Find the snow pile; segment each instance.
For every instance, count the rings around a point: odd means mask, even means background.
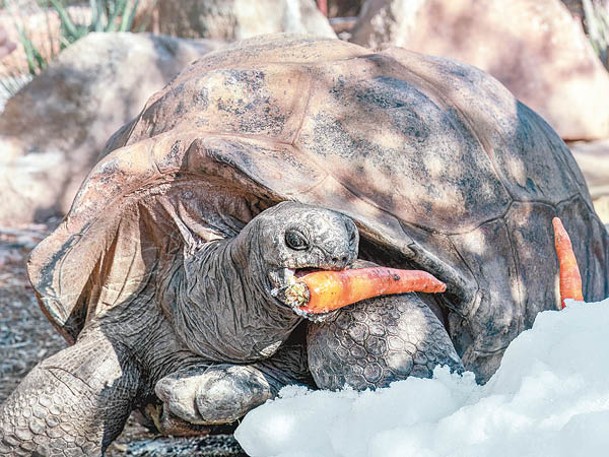
[[[265,404],[249,413],[236,431],[237,440],[252,457],[434,457],[438,456],[487,457],[546,457],[609,456],[609,299],[596,304],[572,303],[562,312],[550,311],[539,314],[532,330],[523,333],[509,346],[499,370],[485,386],[477,386],[471,373],[461,377],[441,368],[436,370],[434,379],[411,379],[395,383],[390,388],[357,393],[351,390],[338,392],[314,391],[293,387],[284,388],[279,399]]]

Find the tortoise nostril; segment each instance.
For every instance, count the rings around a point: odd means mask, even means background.
[[[340,268],[344,268],[348,265],[349,257],[350,256],[344,255],[340,257],[336,256],[335,256],[330,259],[331,263],[335,266]]]

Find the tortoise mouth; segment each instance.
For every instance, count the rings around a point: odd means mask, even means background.
[[[321,322],[334,313],[325,313],[315,314],[307,312],[295,304],[295,301],[291,291],[298,278],[317,271],[325,271],[322,269],[313,267],[291,268],[286,267],[270,271],[268,275],[271,285],[270,294],[282,308],[286,308],[298,315],[313,322]]]
[[[293,301],[286,296],[287,291],[296,283],[298,278],[302,277],[310,273],[318,271],[324,271],[324,269],[313,267],[291,268],[286,267],[273,270],[270,271],[268,275],[271,283],[270,295],[278,301],[282,305],[294,311],[298,314],[306,317],[310,317],[302,313],[297,306],[293,305]]]
[[[313,272],[322,271],[334,270],[336,269],[313,267],[306,267],[294,268],[285,267],[272,270],[267,274],[271,285],[270,291],[270,295],[274,297],[280,297],[280,292],[290,286],[293,285],[297,278],[299,278]]]
[[[281,299],[281,292],[287,288],[295,282],[297,278],[305,274],[309,271],[313,271],[320,270],[309,267],[305,268],[288,268],[286,267],[273,270],[270,271],[268,275],[271,283],[270,295],[277,298],[285,304]]]

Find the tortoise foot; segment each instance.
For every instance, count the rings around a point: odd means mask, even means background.
[[[244,415],[250,410],[270,399],[273,395],[269,384],[262,373],[255,366],[241,365],[220,364],[210,367],[191,368],[174,373],[160,380],[156,385],[155,392],[164,404],[164,410],[171,415],[197,426],[202,425],[228,424],[235,421]]]

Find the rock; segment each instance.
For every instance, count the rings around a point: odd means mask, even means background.
[[[153,92],[160,89],[187,64],[219,45],[211,42],[201,42],[144,34],[116,33],[92,33],[69,47],[39,76],[35,78],[8,102],[0,118],[0,174],[0,225],[8,226],[30,221],[41,221],[51,216],[64,213],[69,206],[80,183],[111,134],[137,114]]]
[[[538,112],[566,139],[597,139],[609,137],[609,76],[596,56],[583,31],[578,19],[574,19],[560,0],[450,0],[368,0],[364,5],[357,24],[352,32],[351,42],[373,47],[389,44],[401,46],[423,53],[448,57],[472,64],[492,74],[511,90],[518,98]]]
[[[586,179],[591,195],[593,198],[605,195],[609,196],[609,139],[590,142],[570,142],[568,145],[572,152]]]
[[[4,58],[16,50],[16,43],[11,40],[3,26],[0,23],[0,60],[4,59]]]
[[[593,200],[594,207],[601,220],[609,230],[609,195],[604,195]]]
[[[562,2],[567,8],[572,15],[572,16],[576,17],[580,20],[583,20],[584,16],[584,9],[582,0],[561,0]]]
[[[158,2],[158,25],[161,33],[188,38],[200,37],[227,40],[239,40],[257,35],[282,32],[308,34],[319,36],[332,37],[336,36],[326,17],[317,9],[314,0],[179,0]]]
[[[609,224],[609,139],[590,142],[574,142],[568,144],[586,179],[595,208],[600,218],[605,224]]]

